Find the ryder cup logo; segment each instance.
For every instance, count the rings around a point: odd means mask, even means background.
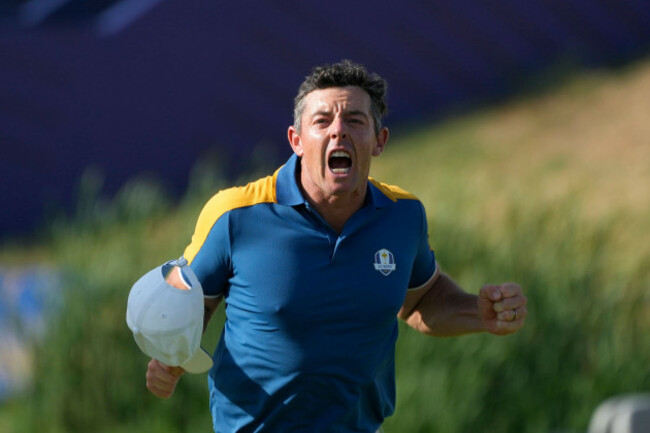
[[[395,261],[393,254],[389,250],[385,249],[381,249],[375,253],[374,258],[374,266],[376,270],[387,276],[396,269]]]

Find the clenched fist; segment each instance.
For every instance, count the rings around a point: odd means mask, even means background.
[[[146,386],[152,393],[158,397],[166,399],[172,395],[180,378],[185,372],[184,368],[168,366],[152,358],[147,367],[146,378]]]
[[[493,334],[500,335],[505,335],[513,333],[523,327],[525,319],[527,315],[527,299],[523,294],[521,287],[517,284],[513,283],[506,283],[497,285],[484,285],[479,292],[478,301],[479,315],[485,326],[487,331]]]

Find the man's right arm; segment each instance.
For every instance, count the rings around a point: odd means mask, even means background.
[[[217,298],[204,298],[204,315],[203,334],[206,331],[209,321],[214,313],[217,309],[222,298],[221,296]]]
[[[152,358],[147,367],[146,380],[147,388],[156,396],[164,399],[171,397],[180,378],[185,372],[184,368],[165,365],[159,361]],[[203,333],[207,328],[207,324],[216,310],[222,298],[204,298],[204,314]],[[188,286],[180,275],[180,268],[176,267],[166,276],[166,281],[171,285],[182,290],[187,290]]]
[[[214,298],[204,298],[204,315],[203,332],[205,333],[209,321],[216,310],[222,298],[221,296]],[[180,268],[176,267],[167,275],[166,280],[169,284],[179,289],[186,290],[190,288],[182,277],[180,272]]]

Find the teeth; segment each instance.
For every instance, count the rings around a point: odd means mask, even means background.
[[[330,158],[345,158],[349,160],[350,160],[350,166],[351,166],[351,157],[349,153],[345,151],[334,151],[330,156]],[[349,173],[351,169],[351,167],[338,167],[340,168],[331,168],[331,169],[334,174],[343,175]]]

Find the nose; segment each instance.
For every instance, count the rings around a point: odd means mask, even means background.
[[[347,138],[347,131],[344,120],[339,117],[335,117],[331,125],[330,131],[330,135],[331,139],[342,139]]]

